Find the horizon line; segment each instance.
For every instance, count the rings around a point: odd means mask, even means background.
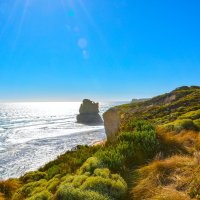
[[[83,101],[84,100],[80,101],[77,100],[73,101],[70,100],[70,101],[65,100],[67,101],[45,101],[47,100],[41,101],[43,100],[37,101],[27,101],[29,100],[25,101],[21,100],[23,101],[11,101],[7,100],[9,101],[0,101],[0,103],[77,103],[75,102],[79,103]],[[131,100],[99,100],[101,101],[91,100],[95,102],[101,102],[99,103],[104,102],[131,102]]]

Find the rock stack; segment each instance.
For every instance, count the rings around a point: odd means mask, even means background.
[[[80,107],[79,112],[81,114],[77,115],[77,122],[80,123],[88,125],[98,125],[103,124],[103,121],[100,115],[99,114],[99,104],[92,101],[88,99],[84,99],[83,102]]]

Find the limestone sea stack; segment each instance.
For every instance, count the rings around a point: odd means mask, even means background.
[[[80,107],[79,112],[80,114],[77,115],[77,122],[80,123],[88,125],[98,125],[103,124],[103,121],[100,115],[99,114],[99,103],[96,103],[88,99],[84,99],[83,102]]]

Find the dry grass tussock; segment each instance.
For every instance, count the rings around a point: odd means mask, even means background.
[[[19,181],[14,179],[9,179],[5,181],[0,181],[0,200],[4,200],[4,198],[7,199],[11,199],[11,198],[15,191],[21,187],[21,185]]]
[[[198,151],[200,150],[200,132],[192,131],[183,131],[179,134],[176,134],[174,137],[175,140],[179,141],[179,144],[180,142],[182,146],[183,146],[189,150],[189,152],[193,152]]]
[[[148,200],[152,199],[151,200],[153,199],[154,200],[190,200],[191,198],[186,194],[182,192],[178,191],[171,187],[165,187],[158,189],[154,196],[152,198],[148,199]]]
[[[191,197],[197,197],[200,193],[200,187],[198,186],[199,180],[197,180],[197,177],[200,176],[200,169],[199,160],[194,156],[186,156],[176,155],[169,158],[162,160],[156,160],[146,166],[139,169],[135,172],[135,176],[137,180],[133,189],[132,188],[132,193],[133,199],[140,200],[138,199],[148,200],[146,199],[165,200],[163,199],[171,200],[169,199],[178,200],[184,200],[191,199]]]
[[[183,131],[178,134],[174,132],[166,132],[166,130],[158,127],[157,131],[158,137],[161,142],[161,154],[155,158],[155,160],[150,163],[146,166],[142,167],[135,171],[134,175],[136,181],[133,188],[131,192],[133,199],[140,200],[147,200],[151,199],[156,200],[179,200],[196,199],[200,199],[200,136],[200,132],[190,131]]]
[[[161,142],[161,147],[163,152],[168,153],[190,153],[190,154],[200,150],[200,132],[194,131],[188,131],[184,130],[177,134],[176,132],[170,132],[163,128],[159,127],[158,129],[157,127],[157,135]]]
[[[0,195],[0,200],[5,200],[4,196],[1,192]]]

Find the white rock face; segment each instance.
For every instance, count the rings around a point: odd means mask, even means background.
[[[110,142],[114,142],[117,138],[117,133],[118,135],[121,120],[119,111],[115,108],[112,108],[110,109],[103,114],[105,130],[106,131],[107,139]]]

